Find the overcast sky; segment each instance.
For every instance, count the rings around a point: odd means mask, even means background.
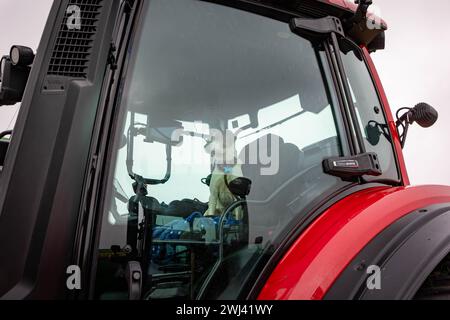
[[[430,1],[416,0],[403,1],[383,0],[374,0],[381,10],[381,14],[388,24],[387,41],[386,50],[375,53],[373,57],[383,82],[392,109],[414,106],[418,102],[427,102],[435,107],[440,113],[439,121],[435,126],[429,129],[423,129],[415,125],[410,130],[405,151],[407,165],[412,182],[421,184],[430,183],[450,185],[450,107],[450,64],[449,55],[450,51],[448,13],[450,12],[450,0],[434,0]]]
[[[387,46],[385,51],[377,52],[373,56],[394,112],[400,107],[411,107],[420,102],[427,102],[436,107],[440,113],[440,120],[432,129],[424,129],[414,126],[410,131],[405,152],[407,164],[411,180],[415,184],[433,183],[450,185],[450,111],[450,62],[448,58],[450,50],[448,14],[450,10],[450,1],[446,0],[425,1],[421,0],[398,1],[388,0],[374,0],[382,16],[388,22]],[[52,0],[0,0],[0,54],[8,54],[11,45],[18,44],[37,48]],[[0,132],[13,125],[17,107],[0,107]]]

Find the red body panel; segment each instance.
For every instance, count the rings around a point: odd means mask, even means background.
[[[280,262],[270,277],[259,296],[260,300],[317,300],[322,299],[338,277],[349,264],[366,245],[386,228],[401,218],[418,209],[435,204],[450,202],[450,187],[436,186],[423,186],[421,187],[400,187],[396,188],[382,187],[365,190],[354,194],[337,203],[321,215],[300,237]]]

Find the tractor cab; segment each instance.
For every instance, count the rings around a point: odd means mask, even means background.
[[[105,299],[121,293],[125,296],[129,293],[123,275],[130,277],[137,273],[141,282],[135,295],[149,299],[182,298],[227,299],[236,298],[258,273],[257,269],[275,250],[284,232],[303,219],[306,208],[364,176],[356,174],[345,181],[324,171],[323,160],[334,158],[351,161],[351,148],[337,91],[339,87],[332,59],[333,42],[325,40],[328,29],[323,34],[303,35],[296,22],[309,24],[311,20],[295,18],[288,23],[226,6],[205,2],[186,2],[156,1],[144,6],[140,28],[135,36],[125,86],[119,98],[120,119],[117,123],[108,186],[99,242],[98,277],[95,290],[96,298]],[[374,107],[381,108],[360,48],[348,40],[340,39],[339,57],[348,68],[353,103],[358,103],[359,126],[365,130],[374,121],[381,127],[388,125],[383,112],[376,113]],[[362,146],[381,155],[380,160],[368,156],[367,179],[374,180],[380,176],[400,183],[389,135],[379,135],[377,143]],[[232,183],[240,184],[245,192],[233,192]]]
[[[408,184],[400,149],[412,121],[432,125],[438,116],[428,104],[408,111],[395,124],[376,79],[369,54],[384,47],[385,22],[366,15],[371,1],[360,1],[358,6],[337,6],[334,1],[225,1],[163,0],[141,1],[63,0],[54,5],[43,40],[37,57],[25,47],[16,46],[2,61],[0,104],[23,102],[17,128],[0,136],[0,161],[4,168],[0,180],[0,261],[11,261],[3,269],[12,276],[0,280],[0,295],[47,297],[63,294],[72,298],[117,299],[243,299],[257,294],[274,258],[286,248],[287,239],[313,221],[319,209],[352,190],[377,186],[398,187]],[[67,265],[76,265],[84,272],[79,292],[68,292],[61,280]],[[32,279],[60,274],[44,286],[40,281],[20,289],[14,287],[27,272]],[[73,14],[79,7],[80,23],[73,25]],[[2,243],[16,243],[14,251],[2,248]],[[17,200],[23,193],[31,195],[27,202]],[[25,260],[16,253],[29,252]],[[15,235],[5,231],[21,229]]]

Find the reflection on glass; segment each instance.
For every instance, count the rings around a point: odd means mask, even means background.
[[[109,197],[111,207],[103,222],[100,243],[100,254],[96,295],[103,300],[127,289],[119,270],[124,270],[128,261],[139,261],[144,274],[143,290],[145,299],[186,298],[237,298],[248,278],[258,274],[259,262],[271,255],[278,237],[315,202],[345,185],[341,180],[323,173],[322,162],[327,157],[342,155],[344,146],[338,132],[339,118],[335,117],[336,99],[330,87],[329,67],[321,45],[293,35],[286,23],[211,3],[198,1],[153,0],[146,9],[144,25],[136,40],[132,62],[121,104],[122,114],[112,177]],[[114,260],[110,254],[113,249],[124,258]]]

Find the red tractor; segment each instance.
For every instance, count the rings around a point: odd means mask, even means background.
[[[354,4],[339,0],[55,0],[37,54],[23,46],[13,46],[9,55],[1,59],[0,105],[22,103],[15,129],[0,136],[0,298],[5,299],[88,299],[105,300],[226,299],[450,299],[450,186],[410,186],[402,152],[410,125],[433,126],[439,114],[425,102],[399,111],[394,119],[370,54],[385,47],[386,22],[367,13],[372,0],[361,0]]]

